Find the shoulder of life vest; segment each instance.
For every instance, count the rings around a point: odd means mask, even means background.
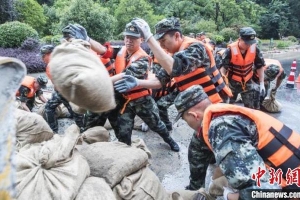
[[[36,91],[35,92],[34,86],[35,78],[30,76],[25,76],[21,84],[21,85],[26,87],[30,90],[27,96],[29,98],[34,96]],[[19,95],[17,91],[17,96]]]
[[[212,105],[206,108],[204,113],[202,133],[206,144],[212,149],[211,145],[209,141],[209,129],[211,120],[214,114],[219,113],[234,113],[241,114],[249,118],[254,121],[257,127],[258,135],[258,141],[257,148],[259,154],[266,163],[271,167],[282,170],[284,175],[285,175],[289,168],[294,169],[300,166],[300,150],[298,149],[300,145],[300,134],[294,131],[275,118],[261,111],[257,110],[251,109],[244,107],[221,103]]]

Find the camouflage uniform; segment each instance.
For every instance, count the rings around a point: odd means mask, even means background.
[[[18,99],[22,102],[26,102],[26,105],[31,111],[34,106],[35,100],[35,98],[43,94],[43,91],[41,90],[37,90],[34,97],[29,98],[27,97],[29,92],[30,92],[30,89],[29,88],[25,86],[21,86],[19,89],[20,96],[16,98]]]
[[[216,163],[221,169],[231,187],[239,190],[239,199],[249,199],[248,189],[281,189],[276,185],[270,185],[268,176],[264,176],[260,179],[261,183],[260,187],[256,186],[256,181],[251,178],[253,174],[257,173],[259,167],[267,171],[263,160],[257,151],[258,139],[258,133],[256,125],[253,120],[250,119],[243,115],[237,114],[225,114],[223,115],[216,115],[212,117],[209,127],[209,141],[213,151],[210,150],[202,138],[202,130],[198,133],[200,138],[192,138],[197,140],[199,145],[197,149],[195,148],[193,153],[199,158],[198,163],[194,163],[198,171],[198,184],[203,184],[205,179],[207,168],[213,153]],[[192,86],[178,95],[174,103],[179,113],[177,118],[180,118],[184,111],[185,111],[201,102],[203,100],[208,98],[201,86]]]
[[[68,102],[59,92],[55,91],[53,92],[51,100],[48,100],[45,106],[45,112],[46,120],[52,130],[57,133],[58,131],[58,124],[55,112],[56,109],[62,102],[68,110],[70,114],[70,117],[73,117],[75,121],[75,122],[82,132],[83,130],[83,114],[78,114],[73,111],[69,103]]]

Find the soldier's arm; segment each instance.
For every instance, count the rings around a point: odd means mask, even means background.
[[[266,65],[263,57],[262,53],[259,48],[256,48],[256,54],[254,62],[254,65],[257,72],[259,78],[259,82],[261,83],[264,82],[264,70],[263,66],[265,66]]]
[[[221,75],[226,75],[227,71],[230,66],[231,56],[231,52],[230,48],[227,48],[224,52],[222,56],[222,58],[220,62],[220,72],[223,74]]]

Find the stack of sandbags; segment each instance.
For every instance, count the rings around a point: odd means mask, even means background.
[[[49,65],[53,83],[58,91],[69,101],[70,101],[82,108],[96,113],[103,112],[113,109],[116,105],[115,103],[113,85],[108,73],[98,56],[92,53],[90,48],[90,44],[86,41],[75,39],[71,41],[63,43],[55,48],[51,55],[51,59]]]
[[[88,144],[92,144],[98,142],[108,142],[110,139],[110,137],[109,133],[104,127],[100,126],[97,126],[90,128],[82,133],[80,137],[82,141]],[[81,142],[78,143],[81,144]]]
[[[70,114],[68,110],[64,105],[65,104],[60,104],[55,110],[55,114],[57,118],[65,118],[70,116]],[[37,109],[36,113],[40,115],[45,119],[46,119],[45,110],[45,105],[47,104],[43,104]]]
[[[15,112],[16,124],[16,133],[17,147],[20,148],[27,144],[40,143],[44,141],[46,141],[52,138],[53,136],[53,132],[46,121],[44,120],[42,116],[38,115],[38,114],[25,111],[18,109],[17,108]]]
[[[86,158],[89,165],[90,166],[91,176],[102,178],[104,178],[111,188],[115,187],[124,177],[134,173],[144,167],[148,164],[148,154],[143,150],[139,148],[129,146],[123,143],[119,142],[99,142],[88,145],[82,145],[77,147],[80,153]]]
[[[78,140],[79,136],[79,128],[75,125],[71,125],[65,132],[64,136],[55,135],[52,140],[50,140],[39,145],[33,146],[26,150],[21,150],[17,155],[17,171],[17,178],[16,182],[17,198],[19,200],[28,200],[29,198],[34,200],[41,199],[74,199],[78,193],[81,186],[85,180],[90,174],[88,163],[74,148],[74,147]]]

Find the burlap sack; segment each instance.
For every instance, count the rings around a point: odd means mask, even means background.
[[[38,146],[34,146],[17,154],[17,178],[16,182],[17,198],[19,200],[28,200],[29,198],[33,200],[48,199],[75,199],[80,187],[84,181],[90,174],[89,167],[86,161],[74,148],[74,146],[78,139],[79,135],[79,128],[75,125],[71,125],[66,131],[63,137],[57,135],[52,139]]]
[[[200,188],[200,189],[196,191],[184,190],[178,190],[171,193],[171,200],[215,200],[215,198],[211,196],[211,195],[206,192],[204,188]]]
[[[209,190],[209,194],[214,197],[221,196],[223,195],[224,189],[223,187],[228,187],[228,182],[226,178],[224,177],[226,176],[222,176],[218,178],[213,180],[211,184],[210,185]]]
[[[16,124],[16,129],[17,147],[20,148],[25,145],[28,144],[34,143],[38,143],[49,140],[53,137],[53,132],[46,121],[43,118],[43,117],[35,113],[24,111],[25,110],[16,109],[15,113],[15,117],[17,121]]]
[[[113,188],[113,191],[117,200],[166,200],[170,199],[170,196],[166,191],[160,182],[160,181],[153,171],[152,171],[147,167],[145,167],[134,173],[123,178],[123,180],[117,185]]]
[[[133,129],[135,130],[139,130],[142,131],[142,125],[143,121],[140,117],[136,116],[134,119],[134,125]],[[104,126],[107,130],[108,130],[112,129],[111,124],[110,125],[109,120],[107,120]]]
[[[90,128],[81,134],[81,137],[83,141],[89,144],[92,144],[98,142],[108,142],[110,138],[109,133],[104,127],[101,126],[98,126]]]
[[[68,110],[64,105],[65,104],[60,104],[55,110],[56,117],[58,118],[62,118],[69,117],[70,115],[69,111]],[[46,119],[45,110],[45,105],[47,104],[42,104],[38,109],[36,113],[40,115],[45,119]]]
[[[69,102],[70,105],[72,109],[75,113],[82,114],[84,114],[88,111],[84,109],[71,102]]]
[[[146,152],[141,149],[134,147],[132,147],[120,142],[98,142],[93,144],[87,145],[77,146],[79,151],[87,160],[89,164],[92,176],[103,178],[110,186],[112,188],[121,181],[124,177],[129,175],[135,172],[144,167],[148,164],[148,156]]]
[[[86,179],[82,185],[75,199],[76,200],[116,200],[116,199],[110,187],[105,181],[104,179],[96,177],[90,177]]]
[[[51,59],[49,64],[50,68],[50,72],[52,75],[52,80],[57,90],[68,100],[85,109],[96,113],[103,112],[113,109],[116,105],[115,103],[113,85],[108,73],[97,55],[93,54],[90,49],[90,45],[88,42],[81,40],[71,40],[73,41],[63,43],[55,48],[51,55]]]
[[[266,111],[272,113],[276,113],[281,112],[282,106],[275,98],[276,92],[276,90],[271,90],[270,95],[270,97],[266,97],[262,103],[262,107],[261,105],[263,111]]]

